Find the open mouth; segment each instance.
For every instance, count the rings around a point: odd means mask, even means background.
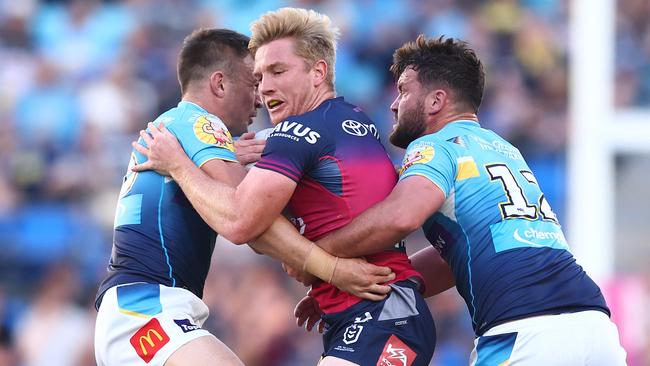
[[[269,111],[273,110],[277,108],[285,102],[278,100],[276,100],[275,99],[267,102],[267,107]]]

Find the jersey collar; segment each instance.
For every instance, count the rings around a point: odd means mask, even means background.
[[[185,100],[183,100],[179,102],[177,106],[179,108],[188,108],[197,109],[202,112],[207,113],[208,113],[207,110],[206,110],[197,104],[193,102]]]
[[[480,127],[480,124],[478,122],[469,120],[459,120],[446,124],[442,129],[432,134],[444,140],[458,136],[466,133],[466,132]]]

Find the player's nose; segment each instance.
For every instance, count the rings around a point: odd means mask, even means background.
[[[271,95],[275,90],[270,79],[271,78],[263,78],[260,81],[258,86],[260,95],[265,96]]]
[[[395,98],[395,99],[390,106],[390,110],[396,115],[398,111],[398,98]]]

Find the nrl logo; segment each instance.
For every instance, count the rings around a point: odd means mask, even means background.
[[[343,341],[346,345],[352,344],[357,342],[364,327],[358,324],[352,324],[346,328],[346,330],[344,334]]]

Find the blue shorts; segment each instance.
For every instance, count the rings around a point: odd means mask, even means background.
[[[341,358],[360,365],[387,365],[428,366],[435,348],[436,334],[434,322],[426,303],[417,289],[417,284],[408,280],[391,284],[392,290],[387,299],[377,302],[365,300],[339,313],[322,315],[325,323],[325,332],[323,336],[324,352],[322,357],[331,356]]]

